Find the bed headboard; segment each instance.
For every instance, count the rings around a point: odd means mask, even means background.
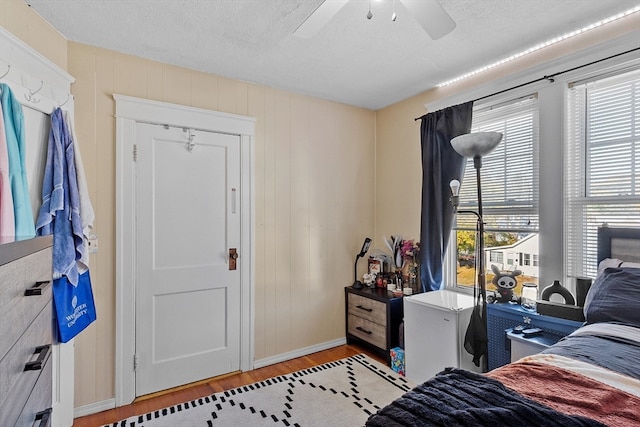
[[[598,227],[598,250],[597,255],[598,263],[606,258],[615,258],[630,262],[640,262],[640,228],[628,228]]]

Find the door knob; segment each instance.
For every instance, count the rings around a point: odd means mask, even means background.
[[[239,256],[239,255],[236,248],[230,248],[229,251],[229,270],[236,270],[236,261]]]

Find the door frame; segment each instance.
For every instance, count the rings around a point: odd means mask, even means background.
[[[130,404],[136,398],[134,365],[135,345],[135,326],[136,312],[135,213],[135,175],[134,146],[137,122],[189,128],[213,132],[238,135],[240,139],[240,190],[241,222],[240,238],[242,250],[240,257],[240,326],[241,330],[240,347],[240,370],[246,371],[254,368],[254,301],[255,219],[254,150],[255,118],[115,94],[113,94],[116,104],[116,299],[116,327],[115,406]]]

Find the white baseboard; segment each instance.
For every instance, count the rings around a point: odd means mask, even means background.
[[[290,360],[292,359],[346,344],[346,338],[342,338],[332,341],[330,341],[281,354],[254,361],[254,369]],[[115,398],[114,398],[74,408],[74,418],[80,417],[93,414],[115,408],[116,406]]]
[[[299,357],[342,345],[346,344],[346,338],[341,338],[339,339],[319,344],[299,349],[289,352],[257,360],[254,361],[254,369],[290,360]]]
[[[78,407],[74,408],[74,418],[80,417],[93,414],[107,410],[114,409],[116,406],[115,402],[115,398],[110,399],[101,401]]]

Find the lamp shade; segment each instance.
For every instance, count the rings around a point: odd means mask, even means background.
[[[499,132],[475,132],[473,133],[463,134],[452,139],[451,144],[455,151],[463,157],[469,157],[473,158],[477,156],[484,156],[490,153],[500,142],[502,140],[503,134]]]

